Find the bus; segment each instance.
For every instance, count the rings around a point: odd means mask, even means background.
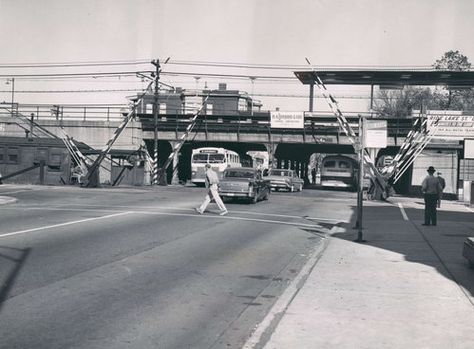
[[[252,167],[253,167],[263,172],[264,172],[268,171],[269,167],[269,154],[268,152],[260,151],[248,151],[247,153],[252,159]]]
[[[211,164],[211,167],[218,175],[221,179],[224,171],[228,167],[241,167],[240,157],[238,153],[224,148],[212,147],[204,147],[202,148],[193,149],[191,159],[191,182],[196,185],[202,186],[205,182],[205,166],[207,163]]]
[[[357,161],[352,157],[344,155],[326,155],[322,161],[321,166],[321,186],[330,187],[342,188],[357,189]]]

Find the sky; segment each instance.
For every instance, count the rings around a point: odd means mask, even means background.
[[[15,77],[14,102],[30,104],[107,103],[127,104],[127,97],[148,84],[134,75],[109,78],[54,79],[23,77],[29,74],[87,73],[155,70],[150,60],[158,59],[163,63],[169,57],[168,64],[162,64],[161,81],[171,86],[188,88],[217,88],[219,83],[227,83],[227,88],[246,91],[262,101],[264,110],[308,110],[308,88],[295,79],[292,71],[308,69],[307,58],[314,68],[428,68],[448,50],[458,50],[474,63],[474,24],[474,1],[467,0],[183,0],[0,0],[0,101],[12,101],[12,83],[6,84],[8,78]],[[368,106],[369,88],[330,85],[330,89],[337,98],[342,111],[365,111]],[[119,62],[141,62],[128,66],[37,67],[41,64],[57,63]],[[328,110],[323,98],[315,98],[315,110]],[[32,66],[15,69],[14,64]],[[211,77],[204,74],[217,74],[221,77]]]

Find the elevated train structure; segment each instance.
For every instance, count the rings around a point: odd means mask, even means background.
[[[150,153],[153,148],[153,142],[158,143],[158,164],[167,166],[171,159],[173,164],[167,174],[168,182],[190,179],[190,170],[189,160],[193,149],[206,146],[221,147],[232,150],[243,156],[250,151],[262,151],[270,153],[270,162],[273,167],[294,169],[302,178],[308,178],[308,161],[312,153],[337,154],[354,154],[354,149],[360,116],[340,112],[336,101],[331,95],[327,96],[325,84],[354,84],[371,86],[371,107],[373,96],[373,86],[382,84],[390,86],[445,84],[449,88],[464,88],[474,86],[474,72],[412,71],[318,71],[312,70],[294,73],[302,83],[310,86],[310,112],[305,113],[302,128],[273,128],[270,121],[270,112],[253,111],[216,114],[212,113],[192,116],[181,113],[156,114],[135,110],[127,114],[127,122],[133,119],[140,125],[141,137],[145,142]],[[406,119],[387,118],[388,130],[388,147],[373,152],[376,156],[375,161],[382,156],[397,158],[414,128],[416,118],[407,117]],[[425,153],[437,154],[450,153],[448,157],[453,163],[462,157],[462,141],[439,139],[416,149],[415,159],[427,145]],[[324,115],[313,112],[314,85],[321,89],[335,115]],[[420,164],[408,163],[403,170],[408,169],[404,176],[399,175],[399,185],[405,189],[412,184],[411,177],[413,171],[418,171]],[[61,127],[68,123],[67,118],[62,116]],[[410,145],[416,144],[417,139],[410,140]],[[457,173],[452,176],[454,181],[458,180]],[[409,154],[413,149],[408,149],[403,156]],[[372,162],[372,170],[378,171]],[[118,126],[122,131],[125,126]],[[455,183],[452,189],[458,188]],[[117,139],[115,131],[113,139]],[[456,172],[459,165],[455,164]],[[207,98],[202,101],[205,105]]]

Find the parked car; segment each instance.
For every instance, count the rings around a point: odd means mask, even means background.
[[[270,193],[270,188],[267,181],[262,178],[261,172],[254,168],[246,167],[232,167],[225,170],[219,185],[219,193],[223,199],[228,198],[243,198],[248,199],[251,203],[255,203],[260,200],[268,200]]]
[[[300,179],[294,170],[286,169],[270,169],[267,177],[265,177],[268,182],[271,189],[278,190],[282,189],[287,190],[292,192],[297,191],[301,191],[305,182],[301,179]]]

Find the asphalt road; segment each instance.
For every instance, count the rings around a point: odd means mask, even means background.
[[[355,192],[305,190],[301,193],[272,193],[270,200],[255,204],[228,203],[229,216],[220,217],[216,206],[210,205],[211,211],[201,216],[194,212],[204,196],[204,189],[191,187],[85,189],[72,187],[0,186],[0,194],[18,198],[16,204],[0,205],[0,348],[49,348],[239,348],[307,262],[309,256],[321,242],[326,232],[337,222],[350,220],[355,202]]]

